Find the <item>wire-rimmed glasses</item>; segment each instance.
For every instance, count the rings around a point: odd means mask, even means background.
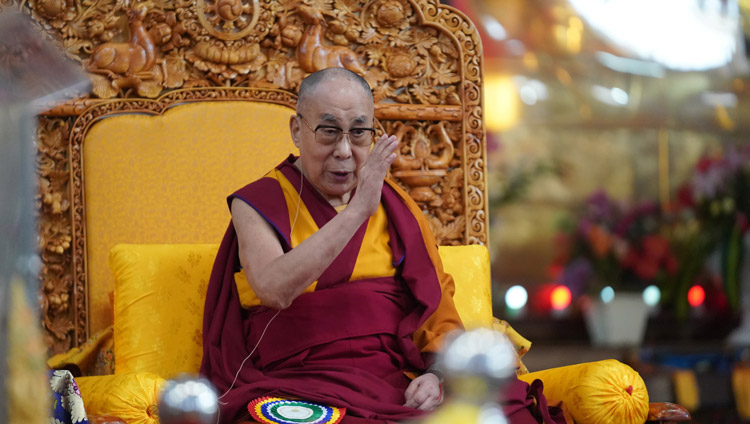
[[[320,124],[313,129],[312,127],[301,114],[296,114],[314,134],[317,142],[324,145],[333,145],[342,139],[344,135],[348,136],[349,140],[353,145],[362,146],[370,146],[376,132],[375,128],[361,127],[354,127],[349,129],[349,131],[345,131],[337,126]]]

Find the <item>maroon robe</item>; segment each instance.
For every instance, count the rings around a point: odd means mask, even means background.
[[[408,208],[402,195],[388,185],[384,185],[381,199],[387,214],[393,263],[397,270],[396,276],[349,281],[367,225],[366,221],[340,254],[320,277],[314,292],[304,293],[297,297],[288,308],[278,311],[262,306],[242,309],[233,274],[240,269],[237,238],[234,226],[230,223],[220,247],[213,269],[204,310],[204,352],[200,373],[215,384],[221,397],[221,423],[230,423],[247,415],[247,404],[255,398],[269,396],[300,399],[348,409],[343,423],[400,421],[417,417],[424,412],[404,406],[404,392],[411,381],[404,372],[421,373],[435,360],[432,352],[420,352],[411,335],[436,311],[443,295],[434,264],[431,260],[416,218]],[[229,205],[235,197],[243,200],[260,213],[273,227],[285,252],[291,249],[290,224],[286,201],[278,181],[267,176],[242,188],[228,198]],[[333,218],[337,213],[308,181],[299,186],[301,176],[290,158],[277,167],[295,187],[319,228]],[[514,380],[524,386],[515,396],[515,414],[523,413],[530,418],[515,423],[536,423],[525,408],[529,403],[525,383]]]

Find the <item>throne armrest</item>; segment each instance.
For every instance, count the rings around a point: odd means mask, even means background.
[[[648,422],[656,422],[664,424],[669,424],[684,421],[690,421],[691,417],[690,414],[686,408],[677,404],[666,402],[654,402],[649,404]]]

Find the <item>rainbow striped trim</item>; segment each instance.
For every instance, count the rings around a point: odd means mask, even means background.
[[[291,400],[275,397],[270,397],[266,396],[251,401],[248,405],[248,410],[254,419],[260,423],[275,424],[335,424],[340,422],[346,413],[346,408],[339,408],[298,400]]]

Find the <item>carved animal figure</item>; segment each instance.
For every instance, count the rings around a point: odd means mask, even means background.
[[[422,168],[422,160],[413,156],[408,157],[401,153],[401,151],[397,149],[397,157],[393,164],[393,170],[414,170]],[[415,138],[417,132],[415,128],[404,124],[401,122],[395,122],[395,135],[401,145],[412,145],[411,140]],[[407,135],[409,136],[409,141],[405,140]]]
[[[440,152],[440,156],[433,155],[430,157],[425,159],[425,162],[429,169],[447,169],[454,155],[454,147],[444,125],[444,121],[441,121],[437,124],[431,125],[427,130],[427,134],[431,136],[436,135],[439,142],[433,146],[433,152]]]
[[[325,45],[323,31],[326,23],[322,13],[318,10],[308,6],[303,5],[298,8],[299,14],[307,25],[305,30],[297,46],[297,57],[301,68],[307,72],[313,72],[331,67],[343,67],[364,76],[365,70],[355,52],[346,47]]]
[[[124,43],[112,42],[104,43],[96,47],[92,53],[87,68],[88,72],[104,74],[113,77],[117,74],[126,75],[135,75],[141,72],[150,70],[156,62],[156,45],[144,27],[142,22],[152,3],[144,2],[128,11],[128,17],[130,32],[130,40]]]

